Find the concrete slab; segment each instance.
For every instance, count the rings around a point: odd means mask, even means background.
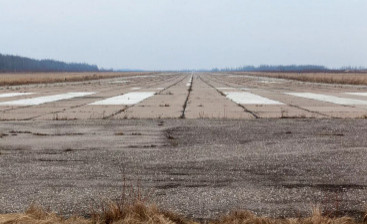
[[[19,96],[30,95],[34,93],[20,93],[14,92],[16,93],[0,93],[0,98],[6,98]]]
[[[187,74],[183,80],[164,90],[159,92],[152,97],[147,99],[141,103],[133,107],[129,108],[121,114],[114,116],[115,119],[136,118],[179,118],[182,114],[184,104],[188,94],[188,90],[186,85],[190,80],[190,76]]]
[[[367,101],[353,99],[347,98],[343,98],[330,95],[320,94],[303,92],[299,93],[289,92],[290,93],[286,93],[286,94],[298,97],[301,97],[309,99],[321,101],[331,103],[343,105],[367,105]]]
[[[283,105],[283,103],[267,98],[257,95],[247,92],[224,92],[227,98],[238,104],[251,105]]]
[[[88,105],[131,105],[136,104],[148,98],[153,96],[156,93],[154,92],[130,92],[123,95],[113,97],[100,101],[95,102]]]
[[[350,92],[348,93],[345,94],[360,96],[367,96],[367,92]]]
[[[71,99],[73,98],[86,96],[91,95],[96,93],[94,92],[67,92],[69,93],[55,95],[39,97],[27,99],[23,99],[19,100],[11,101],[0,102],[0,106],[5,105],[14,105],[25,106],[38,105],[53,102],[63,100]]]
[[[39,96],[45,96],[55,94],[62,94],[66,91],[74,91],[76,90],[85,92],[98,90],[97,94],[80,98],[33,106],[0,106],[0,119],[5,120],[26,120],[31,119],[44,120],[55,120],[60,119],[64,120],[73,119],[98,119],[110,116],[119,111],[123,110],[125,106],[112,106],[108,108],[105,106],[94,106],[97,108],[87,108],[88,104],[111,97],[123,94],[131,90],[129,89],[139,83],[148,89],[153,86],[160,85],[163,80],[171,81],[180,78],[176,75],[168,75],[166,76],[157,76],[154,78],[150,77],[139,79],[134,79],[137,81],[127,84],[108,84],[112,81],[106,80],[101,80],[101,82],[95,82],[88,84],[83,83],[70,85],[62,85],[56,84],[44,86],[40,85],[25,86],[24,89],[31,90],[30,92],[37,92]]]
[[[127,77],[87,82],[24,85],[15,87],[0,87],[0,116],[1,120],[27,119],[89,119],[114,118],[118,119],[135,118],[180,118],[186,104],[185,118],[221,118],[236,119],[300,117],[316,118],[325,117],[356,118],[367,117],[367,92],[366,88],[356,86],[326,85],[287,81],[278,83],[271,79],[263,79],[244,76],[232,76],[224,74],[197,73],[191,74],[184,73],[180,74],[158,74],[154,76]],[[157,94],[141,102],[135,102],[128,105],[87,105],[100,101],[104,101],[109,98],[123,95],[129,92],[156,92]],[[71,92],[98,92],[93,95],[53,102],[46,100],[51,96],[63,95]],[[313,99],[283,93],[311,93]],[[41,102],[30,103],[32,98],[41,99]],[[10,93],[35,93],[31,95],[8,94]],[[225,92],[233,101],[223,96]],[[315,96],[321,97],[322,101],[316,100]],[[264,105],[269,102],[278,104]],[[189,88],[193,89],[189,96]],[[247,100],[240,102],[240,98]],[[21,102],[28,102],[26,106]]]
[[[366,116],[366,109],[359,105],[355,106],[350,106],[349,110],[345,106],[341,105],[292,96],[284,94],[284,89],[289,89],[287,90],[298,88],[302,90],[310,90],[310,89],[320,95],[324,91],[331,95],[338,97],[342,97],[338,89],[326,87],[316,88],[306,86],[288,86],[280,88],[278,85],[275,89],[268,86],[267,88],[260,87],[256,84],[250,83],[245,80],[237,79],[235,84],[225,82],[226,85],[233,86],[233,88],[240,89],[245,88],[245,92],[250,92],[267,98],[281,102],[285,104],[279,107],[262,105],[257,106],[251,105],[242,105],[248,110],[252,112],[260,118],[290,118],[297,117],[304,118],[302,117],[312,118],[335,117],[344,117],[360,118]],[[211,82],[214,86],[223,86],[223,81],[227,81],[226,76],[223,76],[221,80],[217,77],[206,76],[205,78]],[[225,90],[228,91],[237,91],[235,90]],[[246,86],[247,87],[241,87],[239,86]]]
[[[58,111],[57,113],[45,114],[37,119],[50,119],[54,120],[55,118],[60,120],[89,119],[104,119],[113,117],[117,114],[122,113],[130,106],[135,106],[133,105],[88,105],[104,99],[114,97],[127,93],[131,91],[131,86],[136,84],[132,84],[123,88],[114,87],[113,90],[110,86],[110,89],[107,88],[103,95],[100,92],[98,95],[99,98],[92,101],[85,102],[79,106],[69,108],[63,111]],[[145,91],[155,90],[157,85],[162,86],[168,86],[172,83],[177,82],[177,80],[182,79],[182,77],[175,75],[177,76],[168,76],[166,77],[158,76],[153,80],[147,80],[147,82],[141,82],[147,79],[140,79],[139,78],[142,90]],[[124,119],[128,118],[124,115],[119,118]],[[166,79],[166,82],[161,81]]]
[[[185,114],[185,118],[204,118],[227,119],[253,119],[254,116],[244,111],[244,109],[239,106],[235,103],[229,100],[224,96],[219,93],[216,89],[203,82],[200,78],[195,78],[193,82],[192,91],[191,91]]]

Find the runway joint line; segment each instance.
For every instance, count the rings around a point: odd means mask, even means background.
[[[185,114],[189,98],[192,90],[193,82],[193,75],[192,73],[190,80],[188,84],[190,84],[189,87],[187,96],[183,106],[183,108],[181,116],[178,118],[183,119],[185,119]]]
[[[254,112],[247,109],[244,105],[238,104],[237,103],[232,101],[234,103],[240,107],[244,110],[244,112],[251,114],[255,119],[259,119],[260,117]],[[219,90],[212,85],[205,81],[203,79],[200,75],[199,78],[199,79],[205,83],[205,84],[214,89],[221,95],[227,98],[228,99],[225,94],[225,93]]]

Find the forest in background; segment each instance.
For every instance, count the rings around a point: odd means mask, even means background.
[[[91,65],[84,63],[67,63],[49,59],[43,60],[38,60],[25,57],[16,56],[10,55],[6,55],[0,54],[0,72],[4,73],[27,72],[95,72],[102,71],[95,65]]]
[[[0,54],[0,73],[34,72],[115,72],[142,72],[146,70],[138,69],[106,69],[100,68],[96,65],[92,65],[85,63],[67,63],[49,59],[39,60],[18,56]],[[183,72],[190,72],[194,71],[199,72],[242,72],[240,71],[249,72],[320,72],[367,72],[367,69],[363,67],[350,67],[352,66],[331,69],[324,66],[316,65],[265,65],[255,66],[249,65],[251,66],[246,66],[231,68],[196,69],[174,70],[155,70],[158,71],[165,72],[169,71],[176,72],[178,71]]]
[[[331,69],[324,66],[316,65],[262,65],[258,66],[245,66],[234,68],[223,68],[221,69],[215,68],[210,71],[215,72],[223,72],[236,71],[257,72],[366,72],[367,70],[366,68],[362,67],[355,67],[349,66]]]

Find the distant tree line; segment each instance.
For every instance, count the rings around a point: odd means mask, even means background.
[[[91,65],[84,63],[66,63],[58,61],[52,60],[37,60],[29,58],[17,56],[7,55],[0,54],[0,72],[91,72],[106,71],[110,70],[101,70],[95,65]]]
[[[217,72],[239,71],[258,72],[337,72],[363,72],[367,71],[367,69],[363,67],[350,67],[352,66],[338,68],[334,69],[331,69],[324,66],[316,65],[262,65],[258,66],[245,66],[234,68],[227,68],[221,69],[215,68],[210,71]]]
[[[317,72],[327,71],[331,70],[324,66],[314,65],[262,65],[258,66],[246,66],[234,68],[214,69],[211,71],[247,71],[272,72],[292,72],[296,71],[303,72],[303,71],[312,72],[312,71]]]

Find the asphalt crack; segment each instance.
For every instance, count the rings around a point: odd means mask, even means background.
[[[192,92],[193,80],[193,74],[190,79],[190,85],[189,87],[187,96],[183,106],[183,110],[181,116],[178,118],[185,119],[185,114],[189,98],[190,98],[191,90]]]

